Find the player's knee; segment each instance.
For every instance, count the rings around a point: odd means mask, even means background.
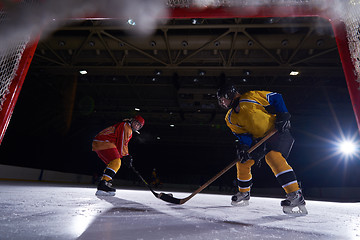
[[[113,160],[108,164],[108,168],[110,168],[116,172],[120,169],[121,163],[121,162],[120,158],[118,158]]]
[[[266,162],[270,167],[274,173],[276,175],[281,172],[292,169],[280,152],[272,151],[271,151],[265,156],[265,160]]]

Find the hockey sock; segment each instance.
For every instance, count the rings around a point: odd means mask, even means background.
[[[238,188],[240,192],[245,192],[250,191],[252,184],[252,179],[251,168],[253,164],[254,166],[255,161],[253,160],[248,160],[247,162],[243,163],[238,162],[236,165],[237,169],[237,180]]]
[[[297,191],[299,188],[295,173],[291,167],[287,162],[280,152],[272,151],[271,151],[265,156],[265,160],[272,170],[278,181],[286,193]]]
[[[119,169],[121,165],[121,161],[120,158],[119,158],[112,160],[108,165],[107,167],[104,171],[103,175],[102,180],[110,181],[115,175]]]

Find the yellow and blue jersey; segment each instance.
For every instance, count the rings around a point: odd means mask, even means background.
[[[281,94],[267,91],[250,91],[240,95],[238,106],[235,106],[227,112],[225,119],[227,125],[239,140],[241,144],[252,145],[253,139],[262,138],[275,126],[276,112],[288,112],[282,97]],[[275,113],[271,113],[268,111],[270,106],[274,109]],[[239,111],[235,111],[236,108]]]

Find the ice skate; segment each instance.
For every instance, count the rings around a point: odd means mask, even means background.
[[[296,191],[288,194],[287,193],[287,197],[285,200],[281,201],[281,205],[283,208],[283,212],[286,214],[299,214],[303,215],[308,214],[308,212],[305,206],[305,201],[301,190],[300,189]],[[295,211],[294,209],[295,207]]]
[[[112,188],[112,184],[111,181],[101,180],[99,184],[98,185],[97,189],[98,189],[95,195],[100,196],[115,196],[116,189],[114,188]]]
[[[232,199],[231,205],[236,206],[248,206],[249,204],[250,194],[249,190],[248,192],[239,192],[232,196],[231,201]]]

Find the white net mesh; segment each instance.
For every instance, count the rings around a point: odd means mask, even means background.
[[[346,14],[344,17],[344,21],[346,26],[347,36],[349,44],[349,48],[352,58],[353,64],[355,68],[355,73],[357,77],[357,82],[360,84],[360,0],[349,0],[348,5],[346,10]],[[359,85],[358,89],[360,90],[360,85]]]
[[[19,64],[27,43],[30,40],[28,36],[26,39],[20,40],[14,40],[12,44],[5,49],[0,48],[0,111],[2,110],[3,104],[9,92],[9,88],[16,74]],[[4,11],[0,11],[0,25],[6,24],[6,20],[7,15]]]

